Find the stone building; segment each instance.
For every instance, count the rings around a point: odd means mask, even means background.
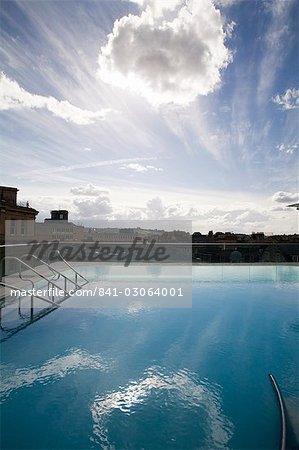
[[[60,242],[81,242],[84,237],[84,227],[73,223],[68,221],[68,210],[51,210],[51,218],[47,218],[43,223],[35,223],[35,238],[39,241],[46,240],[50,241],[57,240]]]
[[[18,189],[14,187],[0,186],[0,281],[6,270],[6,263],[4,263],[4,256],[15,256],[19,257],[23,247],[15,245],[7,247],[3,245],[14,244],[20,244],[28,242],[34,238],[34,229],[35,219],[38,213],[38,211],[30,207],[29,202],[21,203],[17,203],[17,195]]]
[[[30,206],[28,202],[21,204],[17,203],[17,196],[18,188],[12,187],[0,186],[0,243],[3,245],[5,241],[20,241],[27,240],[34,236],[34,224],[38,211]]]

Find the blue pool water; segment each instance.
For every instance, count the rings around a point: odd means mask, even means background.
[[[241,266],[230,282],[219,282],[217,268],[210,268],[205,282],[200,269],[194,268],[193,307],[184,309],[149,309],[146,304],[130,309],[82,309],[76,308],[58,309],[1,344],[1,449],[8,449],[207,449],[279,449],[280,435],[280,420],[277,400],[267,374],[274,374],[286,399],[299,397],[298,368],[298,337],[299,329],[297,268],[288,268],[283,280],[265,281],[260,272],[250,283],[243,274]]]

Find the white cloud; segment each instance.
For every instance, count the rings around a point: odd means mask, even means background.
[[[235,218],[234,225],[249,224],[251,224],[259,222],[264,222],[268,220],[269,216],[267,212],[261,212],[253,210],[244,210],[246,211],[242,212]]]
[[[111,205],[110,198],[106,196],[101,195],[94,198],[80,199],[75,199],[73,203],[77,209],[77,213],[80,218],[100,218],[98,217],[106,218],[110,214],[111,214],[113,209]]]
[[[82,201],[77,209],[78,211],[78,219],[119,220],[177,220],[192,221],[194,231],[208,232],[208,230],[221,231],[228,231],[250,233],[253,231],[274,231],[276,226],[277,232],[281,232],[281,226],[286,220],[280,215],[289,209],[280,206],[269,208],[267,210],[250,208],[228,209],[219,209],[215,208],[203,211],[195,207],[197,206],[190,207],[183,203],[166,203],[160,197],[156,197],[149,200],[144,207],[128,206],[124,204],[120,207],[111,204],[108,199],[106,203],[97,199]],[[269,229],[269,223],[271,223],[271,227]],[[293,228],[296,230],[296,224]]]
[[[289,154],[293,154],[298,148],[298,144],[281,144],[276,146],[276,148],[281,152]]]
[[[70,192],[75,195],[90,196],[94,196],[105,195],[109,194],[109,191],[108,190],[104,190],[101,188],[92,184],[86,184],[88,185],[74,187],[70,189]]]
[[[226,35],[222,16],[211,0],[187,0],[183,2],[171,2],[171,7],[166,11],[164,7],[157,8],[158,2],[137,1],[147,8],[138,16],[134,15],[125,16],[115,22],[112,33],[108,34],[108,41],[106,45],[101,47],[98,61],[99,65],[98,73],[100,78],[106,82],[123,88],[127,88],[144,96],[152,103],[156,105],[166,103],[187,104],[194,100],[198,95],[206,95],[214,90],[221,82],[221,72],[232,61],[232,54],[226,46]],[[176,3],[180,3],[179,7],[175,9]]]
[[[245,226],[261,223],[265,223],[269,219],[269,215],[267,211],[259,211],[255,209],[250,208],[246,209],[244,208],[228,210],[229,209],[223,209],[214,208],[203,213],[201,213],[193,208],[189,211],[194,219],[199,219],[209,224],[209,228],[216,227],[217,229],[227,231],[235,229],[240,229],[240,227]]]
[[[168,10],[173,11],[177,6],[182,5],[183,1],[184,0],[131,0],[132,3],[135,3],[139,5],[142,9],[146,9],[146,8],[150,9],[152,14],[156,16],[160,16],[164,12]]]
[[[163,199],[157,190],[153,196],[147,189],[139,198],[140,189],[129,189],[130,198],[124,194],[123,190],[113,186],[109,193],[101,192],[98,196],[78,195],[71,203],[69,196],[59,198],[59,203],[61,208],[69,209],[71,220],[84,221],[109,220],[159,220],[172,221],[177,220],[192,221],[193,230],[205,233],[210,230],[219,231],[229,231],[250,233],[254,231],[293,233],[297,231],[298,225],[296,214],[291,214],[290,208],[285,208],[288,204],[297,202],[295,194],[286,193],[285,202],[269,202],[269,198],[258,198],[249,200],[247,195],[232,203],[232,194],[222,196],[223,192],[210,196],[182,196],[178,193],[163,192]],[[33,197],[30,203],[40,211],[45,209],[44,214],[38,215],[39,221],[49,215],[48,211],[58,206],[56,194],[47,199],[43,197],[38,201]],[[90,193],[85,186],[79,186],[87,189],[83,192]]]
[[[285,206],[275,206],[271,208],[271,211],[277,212],[278,211],[283,211],[283,212],[287,210],[288,208]]]
[[[272,200],[275,202],[282,203],[289,203],[294,201],[298,201],[298,193],[292,193],[288,192],[281,191],[277,192],[272,196]]]
[[[103,120],[109,110],[105,109],[95,112],[79,108],[64,100],[57,100],[56,98],[33,94],[22,88],[17,82],[10,79],[1,71],[0,80],[0,110],[6,110],[15,109],[19,110],[26,109],[45,109],[52,113],[53,115],[66,121],[81,125],[86,125],[91,124],[99,120]]]
[[[190,207],[185,203],[166,204],[158,197],[156,197],[147,202],[145,214],[148,219],[161,219],[192,220],[194,230],[202,231],[203,232],[209,230],[243,232],[249,233],[255,230],[266,230],[271,217],[269,211],[250,208],[222,209],[214,208],[203,211],[199,209],[194,205]]]
[[[179,203],[175,203],[165,204],[160,197],[156,197],[151,199],[147,202],[146,207],[145,214],[148,219],[162,219],[160,218],[169,219],[184,219],[188,220],[190,218],[188,214],[188,208]]]
[[[146,213],[141,209],[143,208],[132,208],[128,207],[130,208],[122,208],[116,209],[110,217],[113,220],[144,220],[148,219]]]
[[[73,201],[73,205],[75,206],[77,216],[81,219],[88,218],[106,218],[112,214],[113,210],[110,199],[110,195],[109,191],[93,184],[90,183],[88,184],[74,187],[69,190],[74,195],[80,196]]]
[[[120,167],[120,169],[126,170],[127,169],[137,172],[143,173],[146,172],[152,171],[156,172],[163,171],[163,169],[159,167],[157,167],[150,165],[143,165],[136,163],[129,163],[131,164],[126,164]]]
[[[299,108],[299,89],[292,88],[294,89],[287,89],[285,93],[281,95],[278,94],[272,99],[274,103],[275,103],[281,106],[283,110],[288,110],[295,109]]]
[[[147,209],[149,218],[159,218],[164,217],[166,216],[167,208],[168,207],[165,207],[162,201],[159,197],[157,197],[148,201],[147,205]]]

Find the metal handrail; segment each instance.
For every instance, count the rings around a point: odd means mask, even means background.
[[[5,256],[2,260],[2,262],[6,260],[15,260],[19,262],[19,275],[20,279],[22,279],[21,270],[21,264],[22,264],[27,268],[32,271],[39,276],[54,286],[58,289],[63,291],[65,295],[69,295],[69,293],[64,289],[60,287],[62,286],[57,285],[57,284],[50,280],[35,269],[20,259],[16,257],[12,256]],[[29,280],[25,280],[23,281],[27,281]]]
[[[49,264],[34,255],[28,254],[24,254],[26,255],[22,255],[21,259],[29,255],[39,261],[50,269],[54,275],[55,277],[55,273],[58,274],[57,281],[61,275],[65,280],[67,280],[76,286],[76,288],[81,288],[84,284],[82,285],[78,284],[77,279],[77,277],[74,282],[71,278],[70,278],[60,272]],[[60,256],[63,260],[74,272],[79,274],[86,282],[85,284],[89,281],[74,269],[64,260],[60,254],[59,253]],[[49,283],[52,283],[51,279],[50,281],[49,279]]]
[[[57,303],[45,298],[38,295],[33,295],[33,297],[39,299],[48,303],[55,307],[59,307],[61,306]],[[1,285],[10,289],[12,289],[18,291],[23,290],[19,288],[11,285],[4,282],[0,281],[0,285]],[[28,281],[30,281],[29,279]]]
[[[38,261],[42,263],[42,264],[47,266],[53,274],[54,276],[55,277],[58,273],[58,277],[57,280],[58,280],[61,274],[56,270],[53,268],[47,263],[41,259],[34,255],[29,253],[22,255],[20,258],[22,261],[24,257],[30,256],[31,258],[35,258]]]
[[[58,255],[61,259],[76,275],[76,281],[77,283],[77,279],[78,275],[85,280],[86,283],[82,284],[84,285],[84,284],[88,283],[88,281],[84,276],[74,269],[74,267],[73,267],[64,259],[59,250],[56,250],[56,251]]]
[[[28,319],[31,323],[34,319],[33,308],[33,302],[34,298],[36,298],[45,302],[51,305],[56,308],[59,308],[60,306],[59,304],[55,302],[45,298],[38,295],[33,295],[33,291],[30,297],[30,317],[26,317],[21,314],[21,296],[19,296],[18,311],[19,316],[23,319]],[[5,306],[5,301],[4,304],[0,306],[0,329],[6,332],[10,332],[15,328],[11,328],[3,327],[2,324],[2,310]],[[17,287],[4,282],[0,281],[0,285],[1,285],[6,288],[8,288],[12,290],[18,291],[22,290]],[[32,285],[32,289],[34,287],[34,283],[30,280],[25,280],[31,282]]]
[[[69,265],[59,253],[60,258],[72,269],[75,274],[75,281],[60,272],[56,269],[52,267],[47,263],[34,255],[30,255],[49,268],[54,276],[58,275],[57,281],[61,276],[64,280],[64,289],[60,286],[56,284],[53,280],[48,278],[33,267],[28,264],[21,259],[15,256],[7,256],[1,259],[2,265],[7,260],[17,261],[19,264],[19,278],[22,280],[30,283],[32,288],[31,295],[25,296],[30,298],[30,317],[26,317],[21,314],[21,295],[19,295],[18,302],[18,313],[20,318],[27,319],[27,322],[15,328],[10,329],[2,326],[2,310],[5,306],[5,301],[0,307],[0,329],[11,334],[13,334],[19,330],[20,330],[42,317],[43,317],[44,313],[38,313],[34,315],[34,300],[35,298],[43,301],[55,308],[60,307],[60,305],[54,301],[54,288],[51,295],[52,300],[40,296],[34,293],[35,282],[31,279],[25,278],[22,275],[22,265],[43,279],[47,281],[48,285],[48,295],[50,298],[50,286],[51,286],[63,291],[64,296],[61,300],[61,302],[72,295],[67,290],[67,281],[71,282],[76,288],[77,291],[89,281],[86,278]],[[18,291],[24,290],[2,281],[0,281],[0,285]],[[78,275],[86,281],[82,285],[78,284]],[[43,311],[50,311],[53,309],[49,308],[47,309],[43,309]],[[21,257],[27,256],[26,254]],[[2,343],[3,339],[0,340]]]
[[[18,301],[18,313],[21,318],[26,318],[28,317],[24,317],[21,312],[21,296],[19,296]],[[33,312],[33,293],[30,297],[31,302],[30,307],[30,317],[32,320]],[[5,331],[7,330],[2,326],[1,319],[2,319],[1,312],[2,308],[6,307],[5,306],[5,300],[3,304],[3,305],[0,306],[0,328]],[[19,290],[19,289],[11,285],[9,285],[1,281],[0,280],[0,284],[5,287],[7,287],[11,289]],[[31,283],[32,291],[34,287],[34,282],[31,280],[30,279],[26,280],[22,278],[20,278],[24,281],[27,281]]]
[[[38,295],[32,296],[31,295],[30,317],[23,316],[20,312],[20,295],[19,298],[19,303],[18,312],[19,316],[23,319],[27,319],[26,323],[23,323],[16,327],[9,328],[2,325],[2,309],[6,305],[0,306],[0,329],[6,333],[8,333],[6,336],[0,339],[0,343],[6,340],[13,335],[19,331],[25,328],[53,310],[53,308],[59,308],[60,306],[59,304],[48,299],[41,297]],[[51,305],[53,307],[44,308],[42,312],[38,312],[37,314],[33,315],[33,298],[39,299]],[[0,281],[0,284],[5,287],[16,290],[20,289],[7,283]]]
[[[24,278],[22,275],[21,269],[19,265],[19,277],[24,281],[29,282],[31,283],[32,291],[34,288],[34,282],[29,278]],[[33,300],[34,298],[33,294],[32,293],[31,298],[30,318],[32,321],[33,315],[33,307],[34,309]],[[21,313],[21,296],[19,296],[19,300],[18,313],[21,318],[26,318]],[[46,263],[34,255],[31,255],[34,257],[39,261],[46,265],[48,264]],[[50,290],[50,285],[51,281],[48,281],[48,293]],[[55,277],[56,275],[54,271],[53,271],[51,267],[49,267]],[[38,298],[40,298],[37,294],[35,297]],[[59,279],[60,275],[59,273],[57,280]],[[24,255],[20,258],[21,260],[23,256],[27,256],[28,255]]]
[[[77,289],[79,289],[83,286],[77,283],[77,281],[74,281],[69,278],[55,269],[53,269],[63,277],[65,282],[64,283],[64,289],[60,286],[55,283],[53,282],[55,281],[50,280],[45,276],[38,271],[36,269],[29,265],[19,258],[14,256],[4,256],[6,257],[2,258],[2,263],[6,260],[14,260],[19,262],[19,275],[20,279],[22,279],[21,266],[21,264],[45,280],[50,284],[60,290],[64,290],[63,291],[65,295],[65,298],[69,297],[69,293],[66,289],[66,284],[67,280],[76,286]],[[85,284],[89,281],[85,279],[86,278],[82,276],[85,280],[86,282]],[[30,281],[28,280],[23,280],[26,281]]]
[[[284,407],[284,405],[281,393],[278,385],[275,378],[272,374],[268,374],[274,387],[276,392],[279,404],[280,409],[281,421],[281,444],[280,449],[282,450],[286,450],[286,415]]]

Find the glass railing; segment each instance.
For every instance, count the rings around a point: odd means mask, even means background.
[[[299,263],[299,243],[264,243],[259,243],[192,243],[192,257],[193,263],[216,263],[221,264],[234,263],[253,264],[260,263],[264,264],[269,263],[273,263],[277,264],[282,263],[294,264]]]
[[[61,262],[60,253],[66,261],[77,263],[99,264],[103,266],[108,264],[115,263],[124,265],[137,264],[146,264],[157,265],[172,264],[203,265],[220,264],[224,265],[233,264],[265,264],[281,264],[294,265],[299,264],[299,243],[235,243],[203,243],[157,242],[153,245],[147,242],[141,242],[132,247],[133,242],[111,242],[107,243],[101,242],[63,242],[53,241],[33,248],[32,244],[13,244],[0,246],[1,276],[19,271],[19,262],[10,257],[8,262],[4,260],[4,256],[8,256],[22,259],[34,267],[40,264],[36,258],[30,258],[30,254],[50,264]]]

